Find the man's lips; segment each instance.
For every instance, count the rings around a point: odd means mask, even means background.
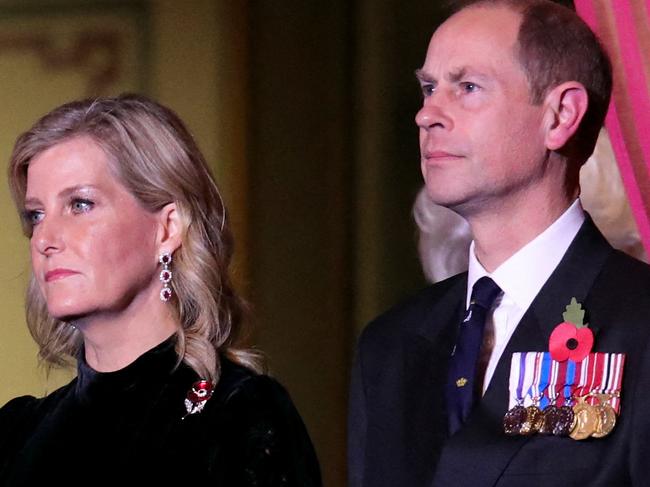
[[[68,277],[72,275],[79,274],[79,272],[68,269],[58,268],[47,272],[44,277],[46,282],[50,282]]]
[[[436,160],[445,159],[460,158],[461,156],[457,154],[450,153],[445,151],[426,151],[422,153],[425,160],[430,160],[434,161]]]

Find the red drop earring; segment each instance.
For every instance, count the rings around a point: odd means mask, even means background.
[[[172,256],[169,252],[165,252],[160,255],[159,260],[163,267],[160,273],[160,280],[163,284],[163,287],[160,292],[160,297],[161,301],[166,302],[170,300],[172,296],[173,292],[170,286],[170,284],[172,277],[172,273],[170,269],[170,265],[172,261]]]

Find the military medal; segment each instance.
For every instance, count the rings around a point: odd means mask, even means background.
[[[521,405],[517,405],[509,410],[505,415],[503,420],[504,432],[508,435],[519,435],[522,429],[522,425],[527,421],[528,415],[527,409]]]
[[[574,416],[573,409],[566,404],[557,407],[556,402],[560,396],[560,392],[559,388],[562,388],[566,378],[567,364],[551,361],[551,376],[548,390],[553,396],[550,400],[551,403],[543,410],[544,416],[544,421],[539,433],[557,436],[568,436],[574,424]]]
[[[549,352],[517,352],[512,354],[509,387],[509,409],[503,420],[504,432],[509,435],[532,435],[536,433],[558,436],[567,436],[575,440],[605,437],[614,430],[620,410],[620,399],[625,355],[620,353],[591,353],[594,341],[593,333],[584,322],[585,312],[574,297],[563,314],[564,321],[555,327],[549,339]]]
[[[537,406],[531,405],[526,408],[526,419],[522,425],[520,431],[520,435],[531,435],[537,433],[540,429],[543,423],[544,417],[543,413]]]
[[[564,406],[558,407],[554,405],[550,405],[544,411],[544,422],[543,426],[540,430],[540,433],[558,436],[568,436],[575,423],[575,417],[573,409],[569,406]]]
[[[526,408],[527,414],[526,420],[521,428],[520,434],[525,435],[530,435],[538,433],[543,424],[544,416],[540,408],[538,407],[540,399],[548,381],[547,376],[544,376],[544,366],[543,353],[535,353],[535,358],[533,380],[529,391],[532,398],[532,404]]]
[[[598,411],[585,400],[587,399],[582,396],[573,408],[575,416],[575,426],[571,431],[569,436],[573,439],[578,440],[583,440],[591,436],[597,429],[600,418]]]
[[[608,403],[612,396],[605,394],[598,394],[597,396],[600,402],[596,407],[597,412],[599,415],[599,421],[596,430],[591,434],[595,438],[601,438],[608,435],[614,428],[616,424],[616,414],[613,408]]]
[[[533,381],[532,373],[533,373],[531,361],[532,356],[524,353],[513,353],[510,365],[510,390],[515,390],[516,398],[516,402],[508,411],[503,418],[503,431],[508,435],[519,435],[528,419],[528,411],[524,405],[524,396],[523,391],[527,389],[528,384]]]
[[[590,391],[587,400],[593,397],[597,402],[593,406],[598,417],[598,421],[596,427],[591,436],[595,438],[600,438],[605,436],[613,430],[616,422],[616,414],[608,403],[612,396],[604,393],[606,391],[609,377],[612,369],[609,356],[603,356],[601,369],[601,371],[598,375],[600,378],[600,383],[595,385]]]
[[[504,417],[503,422],[504,432],[508,435],[519,435],[524,424],[529,416],[527,410],[523,405],[523,396],[524,384],[526,377],[526,354],[516,353],[512,356],[511,367],[511,391],[514,386],[516,393],[516,404],[508,410]],[[513,379],[516,381],[513,383]]]
[[[585,391],[589,391],[593,386],[595,378],[595,371],[599,361],[593,355],[589,355],[576,366],[576,386],[574,390],[574,398],[576,402],[573,407],[573,411],[575,416],[574,424],[569,435],[572,439],[581,440],[588,438],[597,428],[599,419],[599,415],[594,407],[589,404],[585,395]]]

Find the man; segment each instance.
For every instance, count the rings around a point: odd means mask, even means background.
[[[650,401],[650,268],[611,248],[579,205],[578,170],[592,152],[609,103],[612,68],[590,29],[571,10],[545,0],[471,1],[448,19],[433,34],[423,67],[416,72],[423,94],[423,104],[415,119],[420,132],[421,168],[430,198],[465,217],[475,237],[470,250],[469,272],[438,283],[372,321],[361,336],[352,378],[349,429],[350,486],[357,487],[596,485],[646,485],[650,471],[650,415],[645,410]],[[595,338],[593,352],[626,353],[620,410],[614,430],[607,436],[578,441],[566,436],[505,434],[502,420],[509,409],[510,382],[519,376],[510,368],[513,352],[549,351],[549,335],[563,319],[563,312],[573,297],[581,304]],[[490,301],[469,298],[482,284],[489,283]]]

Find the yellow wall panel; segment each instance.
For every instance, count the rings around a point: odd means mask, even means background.
[[[187,2],[174,2],[165,0],[121,2],[91,1],[82,2],[62,0],[25,1],[0,3],[0,151],[3,170],[0,186],[0,404],[17,395],[29,393],[43,395],[69,380],[75,371],[55,371],[49,378],[37,367],[36,349],[24,323],[23,296],[30,269],[27,241],[21,234],[17,217],[9,196],[5,176],[6,167],[15,138],[38,118],[59,104],[86,96],[113,95],[128,91],[148,93],[176,110],[188,124],[217,174],[226,177],[220,170],[218,152],[220,146],[229,144],[218,137],[217,73],[220,69],[216,47],[217,29],[215,1],[207,0],[191,0]]]

